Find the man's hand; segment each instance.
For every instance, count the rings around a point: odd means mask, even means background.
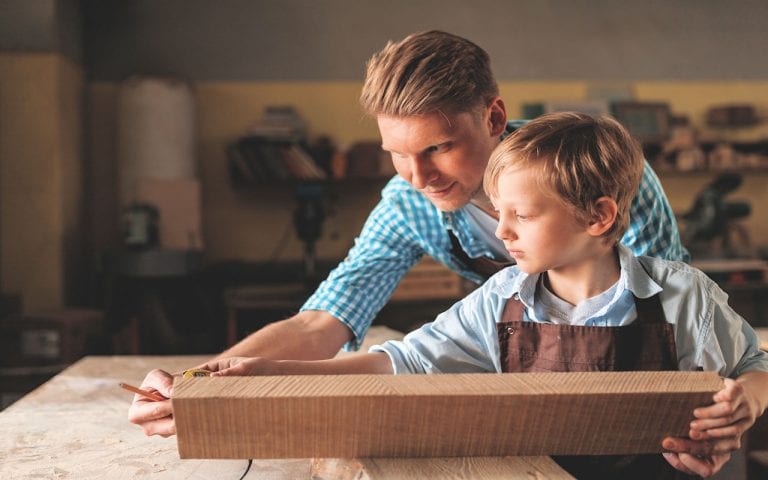
[[[128,413],[129,421],[140,426],[146,435],[160,435],[167,438],[177,433],[172,415],[172,408],[170,399],[172,392],[173,377],[169,373],[156,369],[149,372],[141,384],[140,388],[156,392],[168,399],[163,401],[154,401],[139,395],[135,395]]]
[[[741,436],[753,425],[757,417],[761,415],[764,408],[759,400],[742,382],[727,378],[724,381],[724,388],[714,395],[712,405],[695,409],[693,413],[695,419],[690,423],[689,439],[669,437],[662,440],[662,447],[670,452],[662,454],[673,467],[686,473],[707,477],[717,473],[730,458],[730,452],[741,448]]]
[[[211,371],[211,376],[235,376],[258,375],[268,375],[273,374],[273,362],[267,359],[259,357],[230,357],[216,360],[214,360],[199,367]]]

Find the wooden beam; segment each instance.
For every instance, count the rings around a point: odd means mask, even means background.
[[[227,377],[175,379],[173,401],[180,458],[438,457],[571,454],[576,455],[645,453],[660,452],[660,441],[667,435],[686,436],[693,408],[711,403],[713,394],[722,388],[722,380],[714,372],[589,372],[577,373],[295,376],[269,377]]]

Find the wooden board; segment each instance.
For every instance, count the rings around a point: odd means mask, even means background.
[[[180,458],[431,457],[573,454],[615,454],[660,452],[660,442],[667,435],[686,436],[693,408],[711,403],[712,395],[722,387],[722,380],[713,372],[589,372],[571,373],[412,375],[362,375],[198,378],[175,381],[173,402]]]
[[[118,387],[118,382],[128,382],[138,386],[146,373],[154,367],[176,371],[185,369],[207,360],[210,356],[112,356],[84,358],[0,413],[0,480],[41,479],[76,480],[174,480],[179,479],[202,480],[239,479],[248,464],[245,460],[179,460],[175,438],[146,437],[139,427],[128,422],[127,414],[133,395]],[[248,478],[263,480],[292,480],[310,478],[310,459],[254,460]]]
[[[466,295],[469,290],[465,285],[465,280],[446,266],[436,261],[431,257],[425,257],[414,266],[403,278],[391,296],[392,300],[452,299],[458,299]]]
[[[397,458],[335,459],[312,459],[311,470],[311,480],[317,480],[440,480],[461,478],[491,480],[527,479],[536,480],[573,480],[574,478],[548,457],[442,457],[438,458]]]
[[[764,327],[759,328],[754,328],[759,338],[760,342],[760,348],[765,351],[768,351],[768,328]]]

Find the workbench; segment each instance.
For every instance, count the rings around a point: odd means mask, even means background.
[[[238,480],[246,468],[247,460],[179,460],[175,438],[146,437],[140,428],[127,422],[127,413],[133,395],[117,387],[119,381],[138,386],[147,372],[155,367],[175,372],[198,364],[210,358],[199,356],[91,356],[82,359],[0,413],[0,479],[50,478],[63,479],[155,479]],[[306,459],[255,460],[246,478],[269,480],[295,479],[392,478],[381,472],[394,472],[400,478],[444,478],[449,471],[453,478],[571,478],[548,457],[479,457],[463,459],[382,459],[374,460]],[[375,331],[369,337],[377,343],[382,336]]]

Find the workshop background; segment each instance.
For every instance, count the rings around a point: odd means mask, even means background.
[[[741,313],[756,325],[765,325],[765,260],[768,249],[768,3],[760,1],[634,1],[582,0],[518,1],[227,0],[0,0],[0,292],[2,296],[1,358],[8,389],[17,394],[25,388],[18,378],[30,378],[29,386],[87,353],[215,353],[265,323],[295,312],[310,287],[346,254],[392,170],[377,152],[378,132],[374,121],[364,116],[357,102],[367,58],[387,43],[417,31],[439,28],[471,39],[489,52],[509,118],[526,118],[544,111],[571,107],[616,113],[640,136],[683,228],[692,225],[685,238],[694,253],[731,294]],[[426,320],[471,288],[438,266],[424,264],[377,321],[405,329]],[[159,150],[174,160],[167,171],[146,160]],[[693,208],[697,198],[720,213],[714,218]]]

